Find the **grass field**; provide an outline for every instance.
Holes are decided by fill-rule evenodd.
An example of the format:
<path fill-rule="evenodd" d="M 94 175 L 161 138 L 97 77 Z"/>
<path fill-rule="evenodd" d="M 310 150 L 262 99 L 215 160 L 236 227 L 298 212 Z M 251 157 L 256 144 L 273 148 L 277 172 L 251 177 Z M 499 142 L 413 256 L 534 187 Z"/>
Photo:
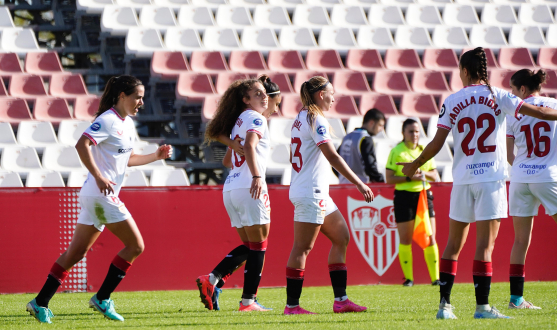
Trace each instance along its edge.
<path fill-rule="evenodd" d="M 31 294 L 0 295 L 0 329 L 37 329 L 46 327 L 60 329 L 115 328 L 137 329 L 156 328 L 165 329 L 190 327 L 200 329 L 237 329 L 249 326 L 255 329 L 441 329 L 542 329 L 557 328 L 557 282 L 526 282 L 526 298 L 544 309 L 541 310 L 508 310 L 509 288 L 508 283 L 493 284 L 489 301 L 505 314 L 515 318 L 511 320 L 474 320 L 472 316 L 475 308 L 473 284 L 458 284 L 454 286 L 452 298 L 458 320 L 435 320 L 438 303 L 438 287 L 419 285 L 409 288 L 398 286 L 353 286 L 348 288 L 349 297 L 355 302 L 369 307 L 368 312 L 355 314 L 333 314 L 332 309 L 332 289 L 328 287 L 304 288 L 301 301 L 302 307 L 321 315 L 284 316 L 285 288 L 260 289 L 258 296 L 263 306 L 275 308 L 269 313 L 240 313 L 236 311 L 241 293 L 239 289 L 225 289 L 222 294 L 221 311 L 209 311 L 203 308 L 196 291 L 119 292 L 112 295 L 118 312 L 127 320 L 123 323 L 105 320 L 101 315 L 88 308 L 88 301 L 93 293 L 57 294 L 49 305 L 55 316 L 53 325 L 41 325 L 25 311 L 25 304 L 36 296 Z"/>

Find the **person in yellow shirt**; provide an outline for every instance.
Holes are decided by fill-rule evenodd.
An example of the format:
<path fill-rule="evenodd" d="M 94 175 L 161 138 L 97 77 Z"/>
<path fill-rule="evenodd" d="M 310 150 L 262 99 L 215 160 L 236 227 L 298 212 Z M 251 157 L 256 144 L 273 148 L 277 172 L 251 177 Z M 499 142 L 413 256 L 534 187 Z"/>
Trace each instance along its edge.
<path fill-rule="evenodd" d="M 413 177 L 406 177 L 402 172 L 403 166 L 396 164 L 411 162 L 419 156 L 423 150 L 423 146 L 419 145 L 419 123 L 412 119 L 406 119 L 402 125 L 403 140 L 391 150 L 386 167 L 386 183 L 395 185 L 395 190 L 393 203 L 396 223 L 400 240 L 399 247 L 399 259 L 405 278 L 404 286 L 413 286 L 414 282 L 411 247 L 414 229 L 414 224 L 420 191 L 422 192 L 424 180 L 428 199 L 428 207 L 432 230 L 431 243 L 424 251 L 425 259 L 433 285 L 439 285 L 439 253 L 435 238 L 435 218 L 433 202 L 433 195 L 430 190 L 431 186 L 427 181 L 439 181 L 439 176 L 433 159 L 423 164 Z"/>

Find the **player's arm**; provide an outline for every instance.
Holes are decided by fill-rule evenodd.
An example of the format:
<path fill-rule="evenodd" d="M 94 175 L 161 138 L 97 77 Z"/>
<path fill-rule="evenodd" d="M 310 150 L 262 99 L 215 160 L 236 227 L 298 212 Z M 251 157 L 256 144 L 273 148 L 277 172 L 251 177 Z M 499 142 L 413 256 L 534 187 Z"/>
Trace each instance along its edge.
<path fill-rule="evenodd" d="M 224 166 L 228 168 L 232 168 L 233 163 L 232 162 L 232 149 L 228 148 L 227 147 L 227 151 L 222 161 L 223 166 Z"/>
<path fill-rule="evenodd" d="M 128 166 L 139 166 L 148 164 L 157 160 L 164 159 L 168 158 L 172 156 L 173 150 L 171 146 L 166 144 L 160 146 L 155 152 L 147 155 L 143 155 L 135 154 L 133 150 L 128 162 Z"/>
<path fill-rule="evenodd" d="M 390 169 L 386 169 L 385 178 L 386 176 L 386 183 L 390 184 L 394 184 L 407 182 L 406 176 L 399 176 L 395 175 L 395 171 L 394 171 Z M 420 172 L 418 171 L 412 178 L 411 176 L 411 181 L 422 181 L 422 176 Z"/>
<path fill-rule="evenodd" d="M 429 181 L 431 181 L 435 182 L 440 181 L 440 177 L 438 172 L 437 169 L 431 169 L 433 170 L 422 172 L 425 174 L 425 178 Z"/>
<path fill-rule="evenodd" d="M 329 162 L 335 169 L 352 183 L 356 185 L 358 189 L 362 194 L 367 202 L 371 202 L 373 199 L 373 194 L 370 188 L 361 181 L 356 175 L 348 166 L 344 160 L 336 151 L 332 142 L 329 142 L 318 145 L 323 154 Z"/>
<path fill-rule="evenodd" d="M 260 138 L 258 134 L 254 132 L 247 132 L 245 141 L 244 146 L 244 151 L 246 162 L 252 176 L 252 182 L 250 190 L 251 197 L 255 199 L 259 199 L 262 189 L 263 183 L 257 162 L 257 158 L 256 147 L 258 143 Z"/>
<path fill-rule="evenodd" d="M 542 107 L 529 104 L 524 102 L 519 110 L 519 113 L 525 115 L 544 120 L 549 120 L 553 121 L 557 120 L 557 110 L 547 107 Z"/>
<path fill-rule="evenodd" d="M 411 163 L 398 163 L 398 165 L 403 165 L 402 173 L 407 176 L 413 177 L 419 168 L 432 158 L 440 151 L 443 146 L 450 131 L 446 129 L 440 127 L 437 131 L 435 136 L 432 141 L 428 144 L 418 158 Z"/>
<path fill-rule="evenodd" d="M 241 143 L 240 143 L 243 139 L 239 137 L 238 137 L 233 140 L 228 136 L 224 135 L 219 135 L 217 138 L 218 141 L 224 144 L 235 151 L 236 154 L 240 156 L 244 156 L 244 149 Z"/>
<path fill-rule="evenodd" d="M 94 160 L 91 152 L 90 147 L 93 143 L 86 135 L 82 135 L 78 141 L 75 146 L 79 156 L 84 165 L 88 170 L 96 181 L 98 187 L 103 194 L 107 195 L 114 192 L 112 185 L 116 184 L 108 179 L 103 177 L 99 169 Z"/>
<path fill-rule="evenodd" d="M 508 137 L 506 138 L 507 150 L 507 160 L 510 165 L 514 165 L 513 164 L 515 158 L 514 151 L 514 138 L 510 138 Z"/>

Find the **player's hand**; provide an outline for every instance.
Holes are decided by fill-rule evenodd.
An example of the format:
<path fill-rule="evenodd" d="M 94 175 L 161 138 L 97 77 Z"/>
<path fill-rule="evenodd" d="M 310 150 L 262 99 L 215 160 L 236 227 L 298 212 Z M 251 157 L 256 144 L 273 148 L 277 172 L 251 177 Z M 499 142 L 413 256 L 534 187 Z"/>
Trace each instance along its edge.
<path fill-rule="evenodd" d="M 364 183 L 360 183 L 356 185 L 361 194 L 363 195 L 366 202 L 369 203 L 374 200 L 374 195 L 370 188 L 365 184 Z"/>
<path fill-rule="evenodd" d="M 259 199 L 260 197 L 261 191 L 262 193 L 263 182 L 261 178 L 253 178 L 250 190 L 250 193 L 253 199 Z"/>
<path fill-rule="evenodd" d="M 104 194 L 106 196 L 112 193 L 114 193 L 114 189 L 113 187 L 116 183 L 113 182 L 108 179 L 103 177 L 104 176 L 99 176 L 101 177 L 95 178 L 97 185 L 100 190 L 100 192 Z"/>
<path fill-rule="evenodd" d="M 416 173 L 412 178 L 412 181 L 426 181 L 426 179 L 424 175 L 420 173 Z"/>
<path fill-rule="evenodd" d="M 231 147 L 237 155 L 242 156 L 244 156 L 244 149 L 242 144 L 241 143 L 244 139 L 240 137 L 236 137 L 233 141 Z"/>
<path fill-rule="evenodd" d="M 168 145 L 165 144 L 160 146 L 155 153 L 155 155 L 157 160 L 170 158 L 171 157 L 173 153 L 173 149 L 172 146 Z"/>
<path fill-rule="evenodd" d="M 398 162 L 400 163 L 396 163 L 396 165 L 403 165 L 402 172 L 405 176 L 412 178 L 414 176 L 419 169 L 419 168 L 415 162 L 408 163 L 404 162 Z"/>

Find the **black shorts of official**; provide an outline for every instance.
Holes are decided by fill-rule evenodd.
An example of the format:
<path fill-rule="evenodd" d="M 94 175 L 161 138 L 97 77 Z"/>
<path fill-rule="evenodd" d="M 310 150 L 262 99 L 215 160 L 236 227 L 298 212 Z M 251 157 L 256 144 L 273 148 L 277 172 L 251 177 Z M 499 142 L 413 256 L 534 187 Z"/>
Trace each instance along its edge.
<path fill-rule="evenodd" d="M 394 211 L 395 219 L 396 223 L 401 223 L 410 221 L 415 220 L 416 214 L 419 198 L 420 192 L 412 192 L 401 190 L 395 190 L 393 203 L 394 207 Z M 434 198 L 432 192 L 428 189 L 427 195 L 429 214 L 430 217 L 435 217 L 433 201 Z"/>

